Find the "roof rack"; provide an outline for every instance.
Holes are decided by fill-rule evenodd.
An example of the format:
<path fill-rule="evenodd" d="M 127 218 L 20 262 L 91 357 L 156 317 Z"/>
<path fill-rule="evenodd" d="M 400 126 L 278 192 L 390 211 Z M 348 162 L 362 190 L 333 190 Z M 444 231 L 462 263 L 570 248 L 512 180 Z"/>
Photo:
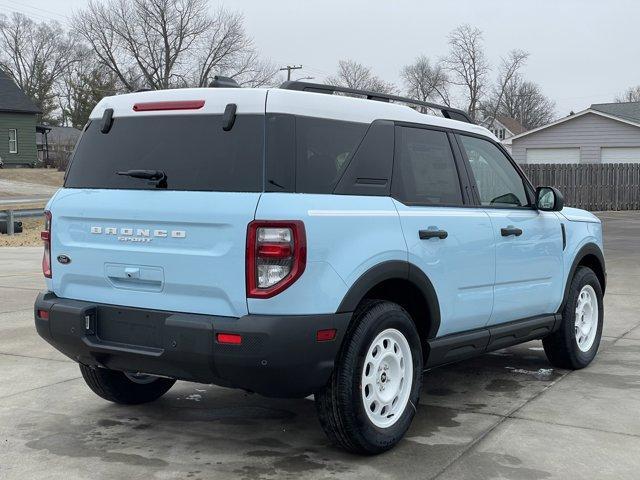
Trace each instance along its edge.
<path fill-rule="evenodd" d="M 366 97 L 366 99 L 390 103 L 390 101 L 400 102 L 413 105 L 422 106 L 440 111 L 445 118 L 461 121 L 473 124 L 474 123 L 467 113 L 462 110 L 434 103 L 393 95 L 370 91 L 338 86 L 297 81 L 286 81 L 279 88 L 284 89 L 302 91 L 317 93 L 332 94 L 336 92 L 358 95 Z"/>
<path fill-rule="evenodd" d="M 216 88 L 241 88 L 241 84 L 240 86 L 235 79 L 225 76 L 218 75 L 214 76 L 214 80 L 210 83 L 209 87 Z"/>

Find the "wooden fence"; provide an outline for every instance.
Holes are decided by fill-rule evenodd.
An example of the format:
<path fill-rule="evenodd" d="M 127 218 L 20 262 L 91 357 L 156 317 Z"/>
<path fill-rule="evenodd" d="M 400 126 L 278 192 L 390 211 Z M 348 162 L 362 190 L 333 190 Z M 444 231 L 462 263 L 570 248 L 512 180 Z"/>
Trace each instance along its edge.
<path fill-rule="evenodd" d="M 559 189 L 565 196 L 565 205 L 594 211 L 617 210 L 640 210 L 640 164 L 620 163 L 618 164 L 525 164 L 521 166 L 534 186 L 553 186 Z"/>

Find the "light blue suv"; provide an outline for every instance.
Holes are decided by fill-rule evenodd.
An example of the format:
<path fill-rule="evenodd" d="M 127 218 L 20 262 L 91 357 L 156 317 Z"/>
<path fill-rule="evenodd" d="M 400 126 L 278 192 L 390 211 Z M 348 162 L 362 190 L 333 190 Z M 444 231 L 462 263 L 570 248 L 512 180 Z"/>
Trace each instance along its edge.
<path fill-rule="evenodd" d="M 314 394 L 321 424 L 332 441 L 350 451 L 372 454 L 391 448 L 404 436 L 415 414 L 425 369 L 539 338 L 552 365 L 573 370 L 587 366 L 596 355 L 602 331 L 605 270 L 600 221 L 591 213 L 563 206 L 562 194 L 550 186 L 534 189 L 491 132 L 472 123 L 463 112 L 442 106 L 376 93 L 308 83 L 289 82 L 276 89 L 208 88 L 142 92 L 103 99 L 95 108 L 74 153 L 63 187 L 48 203 L 43 266 L 48 290 L 35 300 L 35 323 L 40 336 L 78 363 L 89 388 L 105 399 L 125 405 L 152 401 L 166 393 L 177 379 L 240 388 L 269 396 L 302 397 Z M 213 87 L 234 85 L 221 79 Z"/>

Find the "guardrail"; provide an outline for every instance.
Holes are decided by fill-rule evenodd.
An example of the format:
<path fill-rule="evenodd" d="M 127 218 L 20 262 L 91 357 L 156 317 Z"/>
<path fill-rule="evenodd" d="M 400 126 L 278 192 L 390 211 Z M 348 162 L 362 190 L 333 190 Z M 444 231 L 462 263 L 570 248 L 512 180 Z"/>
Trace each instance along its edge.
<path fill-rule="evenodd" d="M 44 215 L 44 208 L 38 209 L 32 209 L 10 210 L 0 211 L 0 221 L 7 221 L 7 235 L 14 235 L 14 223 L 16 219 L 25 218 L 39 217 Z"/>

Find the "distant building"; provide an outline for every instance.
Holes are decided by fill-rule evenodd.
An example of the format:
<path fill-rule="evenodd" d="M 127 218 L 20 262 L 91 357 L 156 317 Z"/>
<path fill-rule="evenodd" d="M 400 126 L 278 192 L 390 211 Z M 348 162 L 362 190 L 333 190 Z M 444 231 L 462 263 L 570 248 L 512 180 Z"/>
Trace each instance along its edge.
<path fill-rule="evenodd" d="M 561 163 L 566 164 L 589 163 L 640 163 L 640 102 L 594 104 L 584 110 L 560 119 L 549 124 L 514 136 L 510 139 L 513 158 L 519 163 Z"/>
<path fill-rule="evenodd" d="M 496 137 L 501 141 L 508 139 L 516 135 L 523 133 L 526 129 L 521 125 L 519 121 L 514 118 L 498 115 L 489 128 Z"/>
<path fill-rule="evenodd" d="M 37 164 L 38 160 L 35 137 L 37 115 L 42 113 L 38 107 L 15 84 L 8 75 L 0 70 L 0 158 L 5 167 L 24 165 L 33 166 Z"/>
<path fill-rule="evenodd" d="M 63 127 L 39 125 L 37 128 L 36 141 L 39 159 L 45 166 L 53 166 L 58 167 L 62 165 L 64 167 L 69 156 L 73 150 L 82 132 L 74 127 Z"/>

